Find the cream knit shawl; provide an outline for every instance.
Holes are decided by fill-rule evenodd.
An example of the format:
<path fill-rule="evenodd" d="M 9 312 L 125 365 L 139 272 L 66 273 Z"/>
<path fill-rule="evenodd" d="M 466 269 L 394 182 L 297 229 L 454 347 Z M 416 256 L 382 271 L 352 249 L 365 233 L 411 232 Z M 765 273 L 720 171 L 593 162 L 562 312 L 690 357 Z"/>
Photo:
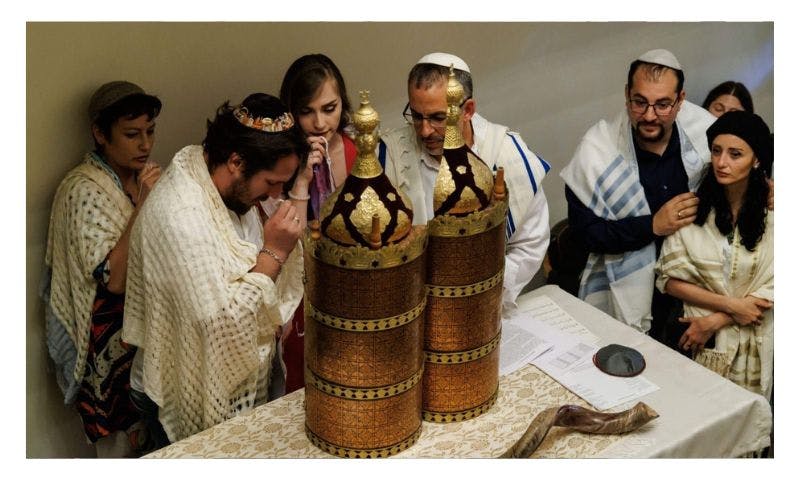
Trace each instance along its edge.
<path fill-rule="evenodd" d="M 83 377 L 90 333 L 92 304 L 96 295 L 97 283 L 92 274 L 116 244 L 124 231 L 134 208 L 131 202 L 112 177 L 87 154 L 81 164 L 69 172 L 57 189 L 51 210 L 45 262 L 52 270 L 50 300 L 52 310 L 76 348 L 77 356 L 73 376 L 78 383 Z"/>
<path fill-rule="evenodd" d="M 259 248 L 238 236 L 225 205 L 211 180 L 201 146 L 188 146 L 178 152 L 144 205 L 131 233 L 123 339 L 143 348 L 143 389 L 159 407 L 159 418 L 170 440 L 177 441 L 251 409 L 255 403 L 258 379 L 268 375 L 269 363 L 264 361 L 264 349 L 274 349 L 276 327 L 289 320 L 302 296 L 302 250 L 299 243 L 287 260 L 276 283 L 265 275 L 248 271 L 254 267 Z"/>
<path fill-rule="evenodd" d="M 656 265 L 657 285 L 663 292 L 668 279 L 675 278 L 689 282 L 716 293 L 739 298 L 750 295 L 774 301 L 773 241 L 773 212 L 768 213 L 765 233 L 753 253 L 740 244 L 738 234 L 730 248 L 730 258 L 725 258 L 723 243 L 727 241 L 714 224 L 715 216 L 713 210 L 702 227 L 692 224 L 682 228 L 665 240 L 660 257 Z M 773 308 L 765 312 L 761 326 L 741 326 L 734 324 L 724 328 L 716 333 L 714 349 L 705 349 L 695 357 L 696 361 L 747 389 L 761 394 L 769 399 L 772 386 L 774 338 L 773 327 Z M 684 302 L 685 316 L 704 316 L 713 312 Z M 725 272 L 734 268 L 730 265 L 735 257 L 736 268 L 729 276 Z"/>

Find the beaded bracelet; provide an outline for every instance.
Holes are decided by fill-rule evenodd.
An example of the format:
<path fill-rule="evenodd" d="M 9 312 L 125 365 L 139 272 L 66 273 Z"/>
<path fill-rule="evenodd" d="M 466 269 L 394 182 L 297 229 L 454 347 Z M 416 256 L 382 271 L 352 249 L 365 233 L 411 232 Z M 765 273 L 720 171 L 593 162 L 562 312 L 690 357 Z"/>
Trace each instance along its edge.
<path fill-rule="evenodd" d="M 263 247 L 260 251 L 260 253 L 264 253 L 268 255 L 274 259 L 279 265 L 281 268 L 286 260 L 281 259 L 277 254 L 268 248 L 267 247 Z"/>
<path fill-rule="evenodd" d="M 298 196 L 292 193 L 292 191 L 289 191 L 288 194 L 289 198 L 294 200 L 301 201 L 306 201 L 310 199 L 310 195 L 306 194 L 305 196 Z"/>

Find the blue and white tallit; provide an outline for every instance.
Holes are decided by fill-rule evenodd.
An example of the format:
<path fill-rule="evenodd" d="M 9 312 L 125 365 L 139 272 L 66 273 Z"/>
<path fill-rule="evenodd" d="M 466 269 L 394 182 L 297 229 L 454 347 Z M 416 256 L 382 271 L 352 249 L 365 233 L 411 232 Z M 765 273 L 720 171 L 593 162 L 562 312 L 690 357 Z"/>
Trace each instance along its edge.
<path fill-rule="evenodd" d="M 624 109 L 612 122 L 602 120 L 590 128 L 581 141 L 571 161 L 560 175 L 582 203 L 596 215 L 607 220 L 614 220 L 651 214 L 639 177 L 630 122 Z M 590 253 L 581 279 L 579 297 L 624 323 L 643 332 L 649 331 L 651 322 L 651 306 L 654 284 L 655 244 L 651 243 L 640 249 L 620 254 L 604 254 Z M 699 106 L 684 101 L 676 120 L 680 141 L 682 159 L 688 177 L 689 189 L 694 192 L 699 184 L 704 165 L 710 160 L 705 132 L 715 118 Z"/>

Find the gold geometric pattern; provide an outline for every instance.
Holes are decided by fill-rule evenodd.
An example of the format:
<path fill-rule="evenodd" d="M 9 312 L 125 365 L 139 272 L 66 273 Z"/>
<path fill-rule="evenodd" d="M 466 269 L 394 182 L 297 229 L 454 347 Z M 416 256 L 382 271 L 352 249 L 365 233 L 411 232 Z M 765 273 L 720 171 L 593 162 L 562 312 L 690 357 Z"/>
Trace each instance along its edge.
<path fill-rule="evenodd" d="M 441 423 L 446 423 L 457 422 L 474 418 L 490 410 L 497 400 L 499 389 L 499 385 L 498 387 L 490 398 L 482 404 L 473 408 L 459 412 L 454 412 L 448 413 L 427 411 L 423 410 L 423 420 L 428 422 Z"/>
<path fill-rule="evenodd" d="M 454 364 L 470 362 L 484 357 L 492 352 L 499 345 L 501 337 L 501 333 L 497 333 L 499 334 L 487 344 L 468 351 L 443 353 L 437 352 L 425 351 L 425 362 L 441 364 Z"/>
<path fill-rule="evenodd" d="M 387 330 L 404 325 L 419 317 L 424 310 L 427 302 L 427 298 L 423 297 L 422 301 L 412 309 L 404 313 L 388 317 L 376 319 L 350 319 L 336 316 L 320 311 L 310 303 L 306 303 L 307 315 L 322 324 L 336 329 L 355 332 L 369 332 Z"/>
<path fill-rule="evenodd" d="M 427 232 L 424 226 L 414 226 L 406 238 L 400 242 L 389 245 L 376 251 L 364 246 L 346 246 L 339 245 L 323 236 L 318 240 L 311 239 L 311 230 L 306 228 L 306 234 L 304 238 L 304 248 L 316 258 L 330 265 L 356 270 L 370 270 L 390 268 L 408 263 L 422 255 L 427 245 Z"/>
<path fill-rule="evenodd" d="M 407 379 L 393 385 L 377 388 L 359 388 L 347 387 L 327 382 L 306 367 L 305 372 L 305 376 L 306 388 L 313 385 L 318 390 L 326 394 L 336 397 L 351 400 L 375 400 L 387 398 L 401 394 L 411 389 L 419 382 L 423 374 L 424 366 Z"/>
<path fill-rule="evenodd" d="M 398 443 L 390 446 L 377 449 L 354 449 L 340 446 L 327 442 L 316 435 L 306 426 L 305 431 L 308 438 L 315 446 L 328 453 L 337 456 L 345 458 L 385 458 L 396 454 L 406 449 L 415 444 L 421 434 L 422 428 L 417 429 L 412 435 Z"/>
<path fill-rule="evenodd" d="M 426 291 L 429 296 L 449 298 L 460 297 L 465 297 L 475 295 L 487 291 L 500 283 L 503 279 L 504 269 L 500 269 L 495 275 L 486 280 L 469 285 L 461 286 L 438 286 L 426 284 Z"/>
<path fill-rule="evenodd" d="M 464 217 L 458 217 L 450 215 L 444 215 L 436 216 L 428 222 L 429 235 L 440 237 L 462 237 L 477 234 L 491 229 L 503 222 L 506 216 L 508 204 L 507 200 L 501 200 L 499 201 L 493 201 L 486 209 L 474 212 Z"/>

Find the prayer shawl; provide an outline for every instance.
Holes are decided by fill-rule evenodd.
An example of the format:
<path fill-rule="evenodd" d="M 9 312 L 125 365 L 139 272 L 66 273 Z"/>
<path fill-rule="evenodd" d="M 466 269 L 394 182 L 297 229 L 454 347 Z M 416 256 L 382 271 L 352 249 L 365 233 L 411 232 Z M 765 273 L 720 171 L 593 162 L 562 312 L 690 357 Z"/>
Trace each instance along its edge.
<path fill-rule="evenodd" d="M 50 217 L 45 263 L 51 270 L 48 310 L 48 348 L 58 367 L 71 366 L 74 354 L 74 367 L 71 372 L 62 371 L 65 390 L 65 403 L 71 403 L 84 374 L 90 335 L 92 306 L 97 292 L 97 282 L 91 273 L 102 263 L 121 237 L 133 212 L 134 206 L 123 190 L 116 175 L 99 159 L 90 153 L 85 155 L 83 162 L 67 174 L 56 191 Z"/>
<path fill-rule="evenodd" d="M 714 222 L 715 215 L 712 210 L 704 226 L 690 225 L 682 228 L 665 240 L 656 269 L 658 288 L 664 292 L 667 281 L 671 278 L 683 280 L 718 294 L 741 298 L 749 295 L 774 301 L 773 241 L 773 212 L 768 213 L 765 233 L 753 253 L 741 245 L 737 229 L 732 245 L 728 246 L 726 237 L 720 233 Z M 696 361 L 747 389 L 763 395 L 769 400 L 772 387 L 774 341 L 773 324 L 773 309 L 765 311 L 761 326 L 740 326 L 735 323 L 716 332 L 714 349 L 703 349 L 695 358 Z M 685 316 L 705 316 L 714 312 L 688 303 L 684 303 Z"/>
<path fill-rule="evenodd" d="M 302 248 L 299 244 L 288 257 L 276 282 L 261 273 L 249 272 L 256 264 L 259 247 L 239 237 L 228 211 L 212 181 L 200 146 L 188 146 L 177 153 L 145 203 L 131 233 L 123 339 L 144 349 L 142 385 L 146 394 L 159 406 L 159 419 L 171 441 L 177 441 L 251 409 L 255 405 L 260 379 L 262 390 L 274 355 L 276 327 L 290 319 L 302 296 Z"/>
<path fill-rule="evenodd" d="M 542 189 L 542 181 L 551 167 L 546 161 L 530 151 L 519 134 L 502 125 L 491 123 L 476 113 L 472 119 L 474 142 L 473 150 L 495 173 L 500 166 L 504 168 L 508 190 L 509 208 L 506 225 L 506 237 L 508 241 L 504 274 L 504 303 L 513 303 L 518 294 L 540 266 L 549 243 L 549 231 L 547 202 L 534 200 L 534 195 Z M 426 199 L 421 176 L 421 159 L 428 155 L 419 141 L 412 125 L 406 125 L 383 136 L 379 151 L 379 157 L 386 174 L 396 187 L 406 193 L 411 201 L 414 213 L 414 223 L 423 225 L 428 221 Z M 543 227 L 535 232 L 537 238 L 523 238 L 517 233 L 520 226 L 531 221 L 544 223 Z M 519 275 L 519 270 L 529 268 L 530 274 Z M 516 245 L 527 244 L 524 251 Z M 538 199 L 544 197 L 543 189 Z M 386 161 L 387 155 L 392 161 Z"/>
<path fill-rule="evenodd" d="M 602 120 L 589 129 L 581 141 L 571 161 L 560 175 L 582 203 L 596 215 L 607 220 L 618 220 L 622 218 L 656 214 L 650 211 L 639 177 L 630 122 L 624 109 L 612 122 Z M 652 318 L 651 311 L 656 255 L 655 243 L 651 243 L 640 249 L 620 254 L 606 254 L 590 253 L 581 279 L 579 298 L 643 333 L 649 331 Z M 704 164 L 710 160 L 705 131 L 715 119 L 707 111 L 684 100 L 675 123 L 680 139 L 681 155 L 691 191 L 697 190 Z"/>

